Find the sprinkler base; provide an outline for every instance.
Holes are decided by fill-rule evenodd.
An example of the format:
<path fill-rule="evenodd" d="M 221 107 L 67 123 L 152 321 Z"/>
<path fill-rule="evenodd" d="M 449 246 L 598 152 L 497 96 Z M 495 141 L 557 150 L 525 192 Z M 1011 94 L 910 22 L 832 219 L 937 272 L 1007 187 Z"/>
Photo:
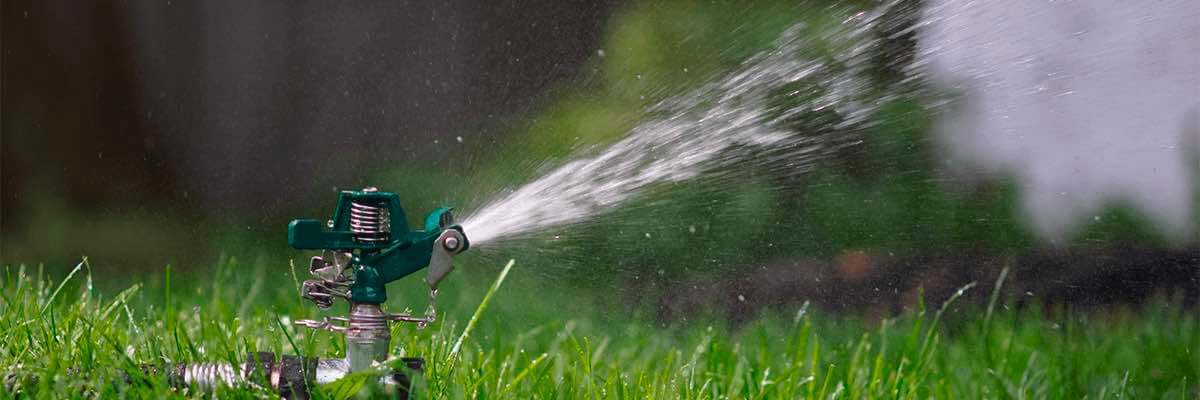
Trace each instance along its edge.
<path fill-rule="evenodd" d="M 190 363 L 161 366 L 144 365 L 141 370 L 147 374 L 166 374 L 170 383 L 177 387 L 193 386 L 206 389 L 212 389 L 222 386 L 250 386 L 269 387 L 287 399 L 309 399 L 311 388 L 335 382 L 350 373 L 350 364 L 344 359 L 323 359 L 285 355 L 277 358 L 273 352 L 250 353 L 245 363 L 237 368 L 227 363 Z M 380 384 L 387 386 L 397 399 L 408 399 L 413 397 L 413 375 L 421 375 L 424 368 L 424 360 L 420 358 L 402 358 L 406 370 L 396 371 L 380 379 Z"/>

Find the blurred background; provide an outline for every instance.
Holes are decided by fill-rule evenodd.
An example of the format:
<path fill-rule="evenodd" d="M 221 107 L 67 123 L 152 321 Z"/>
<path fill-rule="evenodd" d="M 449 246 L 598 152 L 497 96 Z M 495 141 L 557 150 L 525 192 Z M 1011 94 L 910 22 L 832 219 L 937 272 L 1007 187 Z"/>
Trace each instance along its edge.
<path fill-rule="evenodd" d="M 887 314 L 914 302 L 919 292 L 942 297 L 968 281 L 992 282 L 1003 267 L 1013 270 L 1010 292 L 1086 306 L 1139 301 L 1153 294 L 1177 295 L 1194 304 L 1200 289 L 1200 4 L 1183 0 L 1131 5 L 1115 1 L 1085 2 L 825 1 L 701 2 L 666 0 L 591 2 L 573 1 L 325 2 L 157 1 L 99 2 L 4 0 L 0 147 L 0 262 L 67 270 L 83 256 L 114 277 L 158 275 L 168 263 L 178 270 L 204 271 L 223 255 L 257 259 L 284 270 L 297 254 L 286 247 L 285 226 L 293 218 L 325 218 L 333 208 L 336 191 L 371 185 L 399 193 L 413 219 L 440 205 L 455 205 L 466 214 L 566 160 L 620 139 L 649 116 L 647 108 L 734 71 L 754 54 L 770 53 L 785 30 L 800 26 L 809 38 L 802 53 L 862 71 L 871 116 L 849 125 L 849 117 L 783 93 L 777 106 L 797 110 L 795 134 L 837 138 L 840 144 L 800 172 L 757 161 L 727 166 L 720 180 L 697 179 L 655 188 L 592 219 L 475 251 L 464 274 L 493 275 L 507 258 L 516 258 L 548 286 L 616 292 L 627 303 L 651 303 L 662 316 L 713 306 L 741 316 L 746 310 L 810 300 L 825 307 Z M 842 59 L 846 21 L 867 18 L 865 49 L 852 59 Z M 830 91 L 838 82 L 814 80 L 796 91 Z"/>

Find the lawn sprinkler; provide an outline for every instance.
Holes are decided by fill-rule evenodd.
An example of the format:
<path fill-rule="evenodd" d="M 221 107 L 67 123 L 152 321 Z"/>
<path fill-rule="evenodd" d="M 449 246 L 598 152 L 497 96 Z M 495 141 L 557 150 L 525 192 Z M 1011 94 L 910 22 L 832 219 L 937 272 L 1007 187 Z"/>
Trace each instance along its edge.
<path fill-rule="evenodd" d="M 389 358 L 390 322 L 412 322 L 423 328 L 436 319 L 435 304 L 438 284 L 452 269 L 451 259 L 468 248 L 469 244 L 460 226 L 455 224 L 448 207 L 436 209 L 425 218 L 423 230 L 410 230 L 397 194 L 368 187 L 358 191 L 341 191 L 332 219 L 324 223 L 318 220 L 296 219 L 288 225 L 288 242 L 291 247 L 303 250 L 322 250 L 322 254 L 311 259 L 309 271 L 315 279 L 305 280 L 299 293 L 322 309 L 329 309 L 337 297 L 349 302 L 349 316 L 295 321 L 298 325 L 345 335 L 345 359 L 322 359 L 285 355 L 277 359 L 273 353 L 252 353 L 244 365 L 237 369 L 228 364 L 191 364 L 168 367 L 174 383 L 211 387 L 218 385 L 267 384 L 286 397 L 307 398 L 309 385 L 330 383 L 348 374 L 369 369 Z M 425 316 L 384 313 L 380 306 L 387 300 L 386 284 L 429 267 L 424 279 L 430 288 L 430 306 Z M 405 397 L 409 394 L 410 381 L 406 371 L 398 371 L 383 378 L 383 382 Z M 400 361 L 412 372 L 421 373 L 424 362 L 421 358 L 405 358 Z"/>
<path fill-rule="evenodd" d="M 329 308 L 336 296 L 349 301 L 349 318 L 326 318 L 320 321 L 308 320 L 296 321 L 298 325 L 344 334 L 346 343 L 346 359 L 337 361 L 345 364 L 344 370 L 355 372 L 370 368 L 374 362 L 382 362 L 388 358 L 390 337 L 389 322 L 412 322 L 423 328 L 436 319 L 435 305 L 438 284 L 452 269 L 452 257 L 470 247 L 461 227 L 455 224 L 449 208 L 439 208 L 425 217 L 424 230 L 414 231 L 409 229 L 397 194 L 368 187 L 360 191 L 342 191 L 332 220 L 328 221 L 329 231 L 325 231 L 318 220 L 295 220 L 289 226 L 288 244 L 297 249 L 323 250 L 323 254 L 312 258 L 309 270 L 316 279 L 304 281 L 300 294 L 323 309 Z M 430 308 L 425 316 L 418 317 L 408 314 L 387 314 L 382 311 L 380 305 L 387 300 L 385 285 L 428 267 L 425 282 L 430 286 Z M 414 359 L 407 364 L 421 364 Z"/>

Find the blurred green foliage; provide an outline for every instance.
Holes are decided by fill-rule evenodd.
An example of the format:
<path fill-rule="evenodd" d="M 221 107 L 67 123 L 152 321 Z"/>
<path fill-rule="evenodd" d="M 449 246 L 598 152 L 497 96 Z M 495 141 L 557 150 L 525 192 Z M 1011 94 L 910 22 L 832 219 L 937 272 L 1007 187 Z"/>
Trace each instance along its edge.
<path fill-rule="evenodd" d="M 883 14 L 875 29 L 876 45 L 867 60 L 878 107 L 869 124 L 833 129 L 843 117 L 827 109 L 812 109 L 810 98 L 826 88 L 819 82 L 802 81 L 786 90 L 803 95 L 775 96 L 773 108 L 804 111 L 788 123 L 795 134 L 860 141 L 821 160 L 815 169 L 805 173 L 755 166 L 724 172 L 720 178 L 660 186 L 590 222 L 545 233 L 499 251 L 535 264 L 552 265 L 579 283 L 603 283 L 595 276 L 615 272 L 667 278 L 744 266 L 770 258 L 834 256 L 843 251 L 863 249 L 901 255 L 932 255 L 959 252 L 1019 253 L 1040 244 L 1020 210 L 1018 185 L 1012 178 L 970 171 L 968 180 L 942 158 L 932 135 L 935 111 L 930 105 L 949 96 L 906 78 L 903 63 L 913 60 L 912 25 L 916 23 L 919 3 L 903 1 Z M 460 176 L 450 177 L 440 171 L 405 168 L 382 173 L 381 181 L 398 190 L 425 186 L 420 177 L 433 175 L 460 181 L 449 199 L 474 199 L 476 207 L 502 189 L 514 187 L 560 161 L 617 140 L 638 123 L 649 105 L 703 84 L 735 68 L 753 54 L 770 50 L 783 30 L 799 25 L 811 39 L 797 56 L 833 60 L 849 45 L 832 33 L 849 17 L 877 6 L 875 2 L 754 2 L 752 6 L 739 2 L 654 1 L 631 4 L 610 20 L 610 31 L 593 61 L 596 74 L 564 89 L 497 148 L 486 143 L 471 154 L 493 154 Z M 1071 236 L 1070 243 L 1165 242 L 1145 218 L 1118 204 Z M 429 208 L 446 199 L 420 198 L 413 207 Z"/>

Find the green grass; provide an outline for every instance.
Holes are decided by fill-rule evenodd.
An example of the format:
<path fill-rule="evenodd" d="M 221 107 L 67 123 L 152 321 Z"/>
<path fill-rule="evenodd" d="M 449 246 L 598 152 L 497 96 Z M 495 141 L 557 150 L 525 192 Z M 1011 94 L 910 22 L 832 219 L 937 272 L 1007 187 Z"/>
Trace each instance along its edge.
<path fill-rule="evenodd" d="M 536 272 L 522 268 L 519 261 L 501 286 L 498 266 L 466 264 L 444 289 L 443 319 L 425 330 L 402 324 L 394 327 L 393 353 L 424 356 L 429 362 L 423 384 L 424 394 L 441 398 L 789 399 L 794 398 L 1196 398 L 1200 393 L 1200 330 L 1195 313 L 1166 300 L 1136 309 L 1083 313 L 1039 311 L 1045 307 L 1008 307 L 1009 301 L 997 298 L 987 307 L 951 302 L 921 307 L 882 322 L 822 313 L 804 307 L 768 312 L 734 328 L 715 316 L 666 324 L 641 316 L 635 307 L 600 306 L 617 303 L 597 292 L 577 292 L 546 285 Z M 142 363 L 242 360 L 248 350 L 330 357 L 341 356 L 340 337 L 291 327 L 290 320 L 318 316 L 316 309 L 298 298 L 292 273 L 265 261 L 248 265 L 227 258 L 210 271 L 182 273 L 168 269 L 139 283 L 116 284 L 112 273 L 83 262 L 67 276 L 51 281 L 40 268 L 4 267 L 0 307 L 0 370 L 5 378 L 0 397 L 66 398 L 71 397 L 195 397 L 194 389 L 174 390 L 163 379 L 151 377 L 138 384 L 123 384 L 122 373 L 137 374 Z M 422 311 L 424 293 L 414 281 L 394 284 L 389 307 L 395 312 L 405 302 Z M 365 395 L 373 389 L 348 382 L 317 394 L 326 398 Z M 272 392 L 252 388 L 222 388 L 220 397 L 272 397 Z"/>

